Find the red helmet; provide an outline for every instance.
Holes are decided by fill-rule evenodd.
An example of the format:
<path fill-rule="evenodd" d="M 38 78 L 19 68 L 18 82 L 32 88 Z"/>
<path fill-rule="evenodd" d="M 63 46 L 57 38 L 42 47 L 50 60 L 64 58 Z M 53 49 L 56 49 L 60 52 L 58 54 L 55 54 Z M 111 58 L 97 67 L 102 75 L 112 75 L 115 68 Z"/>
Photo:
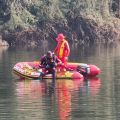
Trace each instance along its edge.
<path fill-rule="evenodd" d="M 66 37 L 61 33 L 57 35 L 59 36 L 55 39 L 58 41 L 64 39 Z"/>

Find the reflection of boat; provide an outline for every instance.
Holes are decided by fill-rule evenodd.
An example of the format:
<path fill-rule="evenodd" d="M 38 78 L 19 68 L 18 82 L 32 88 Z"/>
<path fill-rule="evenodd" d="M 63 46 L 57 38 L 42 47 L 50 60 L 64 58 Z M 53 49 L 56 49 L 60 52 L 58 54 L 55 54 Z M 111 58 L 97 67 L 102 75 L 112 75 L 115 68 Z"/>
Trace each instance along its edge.
<path fill-rule="evenodd" d="M 89 65 L 81 63 L 68 63 L 66 69 L 66 71 L 57 71 L 57 74 L 56 78 L 63 79 L 79 79 L 83 78 L 83 75 L 90 76 L 95 76 L 99 74 L 100 73 L 100 69 L 97 66 L 93 65 Z M 39 62 L 20 62 L 18 63 L 13 67 L 13 71 L 18 75 L 22 77 L 37 79 L 38 79 L 43 69 L 41 67 L 38 71 L 38 69 L 37 70 L 33 68 L 37 68 L 39 67 Z M 47 75 L 43 78 L 51 78 L 51 75 Z"/>
<path fill-rule="evenodd" d="M 94 77 L 90 79 L 90 87 L 89 85 L 91 93 L 93 96 L 97 94 L 99 90 L 101 85 L 101 81 L 100 78 L 95 77 L 97 78 Z"/>
<path fill-rule="evenodd" d="M 88 77 L 85 81 L 84 79 L 84 84 L 85 85 L 81 86 L 81 92 L 82 90 L 84 94 L 89 92 L 92 96 L 96 95 L 97 94 L 99 90 L 101 85 L 101 81 L 100 78 L 96 77 L 90 77 L 89 79 Z"/>
<path fill-rule="evenodd" d="M 73 89 L 74 88 L 74 84 L 72 83 L 75 82 L 71 80 L 59 81 L 58 79 L 57 84 L 57 89 L 56 96 L 58 104 L 58 115 L 60 120 L 65 120 L 65 119 L 69 120 L 69 117 L 71 113 L 71 98 L 72 98 L 71 94 L 70 89 Z"/>
<path fill-rule="evenodd" d="M 82 97 L 80 94 L 80 90 L 82 93 L 82 95 L 89 92 L 92 93 L 89 95 L 96 95 L 97 92 L 98 94 L 100 87 L 100 79 L 98 78 L 93 77 L 86 80 L 80 79 L 79 81 L 78 79 L 72 80 L 68 79 L 64 80 L 60 79 L 56 81 L 56 86 L 54 90 L 54 92 L 51 90 L 47 90 L 52 88 L 49 87 L 50 80 L 45 80 L 41 81 L 37 80 L 30 80 L 26 79 L 26 80 L 19 80 L 16 86 L 16 91 L 19 104 L 18 104 L 19 109 L 32 108 L 35 106 L 35 108 L 39 110 L 40 108 L 44 106 L 44 109 L 41 109 L 41 113 L 42 113 L 46 112 L 44 110 L 49 108 L 46 106 L 50 106 L 51 107 L 50 110 L 53 109 L 56 110 L 56 113 L 59 120 L 71 120 L 72 109 L 78 106 L 74 106 L 79 104 L 74 104 L 74 100 L 77 102 L 76 100 L 80 97 Z M 47 119 L 45 115 L 47 114 L 42 114 L 44 118 L 45 117 Z M 54 105 L 56 105 L 56 109 L 54 107 Z M 29 103 L 29 104 L 26 103 L 30 102 Z M 47 94 L 47 98 L 46 96 Z M 41 103 L 40 101 L 41 99 Z M 33 110 L 35 110 L 34 108 Z M 89 89 L 86 89 L 87 88 Z M 88 97 L 88 94 L 87 95 Z M 50 98 L 52 99 L 49 99 Z M 53 99 L 54 98 L 56 99 Z M 48 111 L 49 113 L 49 110 Z M 54 115 L 54 112 L 53 113 Z"/>
<path fill-rule="evenodd" d="M 20 78 L 20 82 L 19 80 L 16 85 L 17 87 L 16 91 L 17 95 L 19 98 L 24 99 L 25 96 L 28 95 L 30 96 L 30 99 L 33 99 L 31 100 L 41 97 L 42 94 L 39 94 L 45 91 L 45 88 L 44 83 L 43 83 L 38 80 L 33 80 L 35 81 L 31 80 L 21 80 Z"/>
<path fill-rule="evenodd" d="M 62 120 L 67 120 L 65 119 L 69 120 L 71 119 L 70 117 L 72 106 L 72 101 L 71 103 L 72 99 L 72 95 L 71 95 L 73 91 L 79 91 L 80 87 L 83 82 L 83 80 L 79 80 L 78 79 L 74 80 L 68 80 L 62 81 L 64 80 L 58 80 L 56 83 L 57 88 L 56 91 L 56 96 L 58 104 L 58 111 L 59 119 Z"/>
<path fill-rule="evenodd" d="M 20 79 L 19 79 L 16 85 L 16 92 L 18 97 L 23 98 L 25 97 L 23 96 L 29 95 L 34 98 L 41 97 L 38 95 L 43 94 L 45 94 L 48 89 L 49 92 L 53 92 L 54 91 L 50 88 L 52 87 L 51 84 L 50 80 L 48 79 L 42 81 L 38 80 L 21 79 Z M 65 90 L 66 92 L 66 88 L 68 90 L 78 90 L 83 82 L 83 79 L 77 80 L 79 79 L 73 80 L 75 81 L 68 79 L 64 80 L 60 79 L 56 81 L 56 92 L 63 90 L 63 91 Z"/>

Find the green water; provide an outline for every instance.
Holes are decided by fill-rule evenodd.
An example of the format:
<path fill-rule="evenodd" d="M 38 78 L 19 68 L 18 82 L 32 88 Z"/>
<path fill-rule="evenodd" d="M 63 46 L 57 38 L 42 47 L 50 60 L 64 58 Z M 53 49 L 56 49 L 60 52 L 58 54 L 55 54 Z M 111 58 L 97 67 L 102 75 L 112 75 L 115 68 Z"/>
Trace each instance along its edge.
<path fill-rule="evenodd" d="M 96 78 L 92 78 L 87 80 L 56 80 L 56 86 L 54 90 L 50 88 L 51 81 L 49 80 L 39 81 L 41 80 L 20 80 L 17 76 L 12 73 L 12 68 L 17 62 L 24 61 L 30 61 L 39 60 L 40 56 L 42 56 L 47 50 L 47 49 L 52 47 L 44 48 L 33 49 L 27 48 L 6 48 L 4 47 L 0 48 L 0 120 L 119 120 L 120 118 L 120 73 L 120 46 L 107 47 L 107 48 L 102 45 L 95 47 L 91 47 L 88 49 L 83 48 L 71 47 L 71 53 L 69 61 L 76 62 L 80 62 L 97 65 L 102 71 L 100 75 Z"/>

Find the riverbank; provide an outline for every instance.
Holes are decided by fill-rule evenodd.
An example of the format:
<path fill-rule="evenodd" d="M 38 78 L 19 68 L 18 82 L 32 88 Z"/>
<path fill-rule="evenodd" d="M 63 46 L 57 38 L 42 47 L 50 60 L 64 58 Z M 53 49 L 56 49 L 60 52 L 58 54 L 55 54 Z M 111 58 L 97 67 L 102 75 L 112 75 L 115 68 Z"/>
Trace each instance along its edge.
<path fill-rule="evenodd" d="M 114 43 L 120 41 L 120 21 L 119 19 L 115 19 L 112 21 L 104 22 L 96 21 L 90 17 L 84 18 L 80 16 L 73 19 L 71 18 L 70 17 L 68 21 L 64 21 L 64 19 L 61 23 L 61 21 L 43 21 L 43 23 L 40 23 L 40 27 L 39 28 L 31 27 L 25 28 L 23 29 L 17 28 L 13 31 L 3 31 L 2 34 L 2 38 L 7 41 L 10 46 L 21 45 L 34 46 L 38 46 L 42 43 L 46 41 L 47 42 L 53 42 L 57 36 L 58 33 L 62 33 L 65 34 L 66 38 L 71 43 L 86 45 L 87 44 L 96 44 L 101 43 L 105 44 L 110 43 Z"/>
<path fill-rule="evenodd" d="M 116 7 L 117 9 L 113 9 L 118 3 L 113 0 L 109 1 L 109 0 L 99 2 L 90 0 L 88 1 L 82 2 L 78 0 L 78 1 L 71 2 L 73 1 L 63 1 L 59 2 L 54 0 L 46 2 L 46 1 L 26 1 L 24 0 L 22 1 L 17 0 L 13 2 L 2 2 L 0 3 L 4 6 L 4 10 L 2 7 L 0 8 L 2 11 L 0 15 L 0 34 L 5 41 L 11 46 L 21 45 L 30 46 L 38 46 L 42 44 L 40 43 L 47 42 L 53 42 L 55 38 L 56 38 L 58 33 L 63 33 L 66 37 L 70 43 L 75 44 L 85 45 L 103 43 L 103 44 L 114 43 L 120 41 L 120 23 L 119 14 L 118 10 L 119 10 L 118 6 Z"/>

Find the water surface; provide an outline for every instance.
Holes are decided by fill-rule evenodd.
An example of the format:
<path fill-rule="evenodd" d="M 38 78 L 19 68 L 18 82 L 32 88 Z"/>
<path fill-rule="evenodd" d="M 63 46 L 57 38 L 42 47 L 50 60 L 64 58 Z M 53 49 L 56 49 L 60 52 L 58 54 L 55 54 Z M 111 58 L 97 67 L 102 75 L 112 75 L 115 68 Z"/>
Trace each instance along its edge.
<path fill-rule="evenodd" d="M 0 120 L 42 120 L 119 120 L 120 118 L 120 76 L 120 46 L 108 46 L 98 45 L 100 46 L 87 48 L 81 47 L 71 46 L 71 53 L 69 61 L 74 62 L 80 62 L 97 65 L 102 71 L 100 75 L 95 78 L 91 78 L 84 80 L 57 80 L 55 89 L 51 89 L 51 80 L 46 80 L 42 81 L 38 80 L 22 80 L 18 77 L 12 73 L 12 68 L 17 62 L 28 61 L 32 61 L 39 60 L 40 56 L 41 56 L 45 53 L 47 49 L 43 48 L 29 49 L 31 48 L 3 48 L 5 47 L 0 48 Z"/>

